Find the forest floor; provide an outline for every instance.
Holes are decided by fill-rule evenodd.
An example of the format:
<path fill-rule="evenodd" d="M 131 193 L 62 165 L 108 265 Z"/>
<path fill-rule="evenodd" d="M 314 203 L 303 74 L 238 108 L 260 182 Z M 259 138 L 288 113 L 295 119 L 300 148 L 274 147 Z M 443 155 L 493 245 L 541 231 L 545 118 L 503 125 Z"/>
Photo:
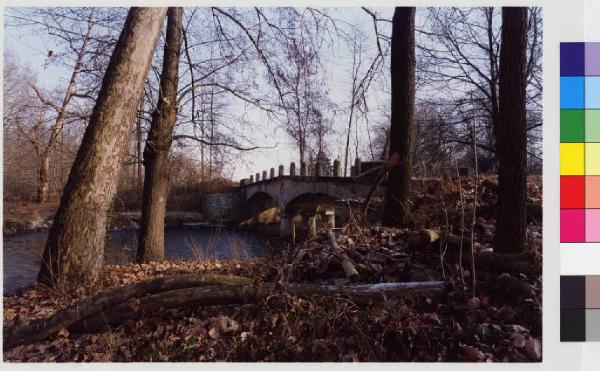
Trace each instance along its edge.
<path fill-rule="evenodd" d="M 542 190 L 540 177 L 532 177 L 528 185 L 530 206 L 526 255 L 531 257 L 530 265 L 500 266 L 476 258 L 474 272 L 468 256 L 493 256 L 495 182 L 493 178 L 484 179 L 479 183 L 476 215 L 473 219 L 474 182 L 473 178 L 462 178 L 461 183 L 448 177 L 441 182 L 427 185 L 414 191 L 413 218 L 405 228 L 384 228 L 356 222 L 335 231 L 337 243 L 352 261 L 359 275 L 357 283 L 428 281 L 445 281 L 444 288 L 440 293 L 395 297 L 360 304 L 341 296 L 313 296 L 301 298 L 282 289 L 255 302 L 241 305 L 193 306 L 142 313 L 121 325 L 93 333 L 78 333 L 66 328 L 45 340 L 5 349 L 4 360 L 9 362 L 30 361 L 400 361 L 541 362 L 542 310 L 542 292 L 541 265 L 542 243 L 541 202 Z M 325 232 L 321 231 L 317 236 L 285 249 L 279 254 L 268 258 L 239 261 L 171 261 L 154 264 L 106 266 L 98 283 L 56 291 L 37 284 L 30 286 L 4 297 L 4 326 L 26 323 L 37 318 L 44 318 L 86 297 L 108 289 L 175 273 L 218 273 L 252 278 L 257 284 L 282 281 L 283 272 L 287 271 L 286 282 L 296 282 L 339 285 L 349 283 L 342 267 L 335 258 Z M 457 247 L 455 241 L 445 238 L 429 243 L 424 228 L 462 237 L 463 257 L 462 269 L 456 258 Z"/>

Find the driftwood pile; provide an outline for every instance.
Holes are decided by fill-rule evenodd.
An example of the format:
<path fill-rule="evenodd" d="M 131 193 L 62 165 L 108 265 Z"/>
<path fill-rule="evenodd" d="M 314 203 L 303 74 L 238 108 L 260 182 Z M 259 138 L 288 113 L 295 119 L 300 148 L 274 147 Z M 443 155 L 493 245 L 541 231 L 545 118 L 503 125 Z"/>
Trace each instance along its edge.
<path fill-rule="evenodd" d="M 444 280 L 439 264 L 458 266 L 460 262 L 467 270 L 471 265 L 471 242 L 467 236 L 463 237 L 433 229 L 424 229 L 416 231 L 405 229 L 383 229 L 372 227 L 350 237 L 344 234 L 337 236 L 331 231 L 326 234 L 321 234 L 303 244 L 293 253 L 281 274 L 284 282 L 322 282 L 342 284 L 356 282 L 388 282 L 421 281 L 431 279 Z M 496 273 L 510 273 L 531 272 L 536 265 L 534 255 L 529 252 L 514 254 L 498 254 L 491 252 L 474 251 L 475 264 L 480 270 Z"/>

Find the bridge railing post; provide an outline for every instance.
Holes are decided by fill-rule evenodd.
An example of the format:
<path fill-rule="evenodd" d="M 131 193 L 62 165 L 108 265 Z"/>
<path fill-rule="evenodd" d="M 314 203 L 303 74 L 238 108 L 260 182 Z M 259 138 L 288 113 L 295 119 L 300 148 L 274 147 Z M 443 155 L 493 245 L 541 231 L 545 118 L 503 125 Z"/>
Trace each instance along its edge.
<path fill-rule="evenodd" d="M 267 172 L 268 171 L 264 170 L 263 169 L 262 176 L 263 181 L 266 180 L 267 180 Z"/>
<path fill-rule="evenodd" d="M 335 177 L 339 177 L 340 175 L 340 161 L 336 159 L 333 164 L 333 176 Z"/>
<path fill-rule="evenodd" d="M 256 182 L 260 182 L 260 173 L 257 172 L 255 178 L 256 176 Z"/>
<path fill-rule="evenodd" d="M 275 172 L 274 168 L 271 168 L 270 171 L 270 179 L 276 178 L 275 177 Z"/>
<path fill-rule="evenodd" d="M 305 162 L 301 162 L 300 171 L 300 176 L 307 176 L 307 167 Z"/>
<path fill-rule="evenodd" d="M 322 165 L 320 161 L 317 161 L 315 164 L 315 176 L 317 177 L 321 177 L 322 175 Z"/>
<path fill-rule="evenodd" d="M 362 173 L 362 162 L 360 158 L 356 158 L 355 161 L 355 175 L 358 175 Z"/>
<path fill-rule="evenodd" d="M 279 177 L 283 177 L 284 175 L 284 167 L 283 165 L 279 165 L 278 174 Z"/>
<path fill-rule="evenodd" d="M 249 180 L 250 183 L 253 183 L 254 181 L 254 175 L 250 175 Z"/>
<path fill-rule="evenodd" d="M 289 175 L 292 176 L 296 176 L 296 167 L 295 162 L 291 162 L 290 165 L 290 171 Z"/>

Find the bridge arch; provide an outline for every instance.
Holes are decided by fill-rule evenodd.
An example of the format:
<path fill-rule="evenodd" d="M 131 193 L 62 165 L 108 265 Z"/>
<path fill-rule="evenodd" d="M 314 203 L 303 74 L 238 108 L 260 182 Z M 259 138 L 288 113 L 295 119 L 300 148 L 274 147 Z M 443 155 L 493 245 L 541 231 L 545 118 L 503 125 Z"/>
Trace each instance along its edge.
<path fill-rule="evenodd" d="M 300 230 L 309 229 L 312 224 L 316 227 L 328 225 L 335 227 L 335 202 L 339 198 L 330 194 L 320 193 L 314 193 L 303 193 L 288 201 L 281 213 L 281 232 L 283 236 L 287 233 L 286 229 L 292 227 L 295 231 Z"/>
<path fill-rule="evenodd" d="M 244 225 L 271 224 L 280 222 L 280 209 L 279 204 L 275 198 L 267 192 L 260 191 L 255 193 L 245 201 L 240 210 L 241 220 L 240 224 Z"/>
<path fill-rule="evenodd" d="M 317 216 L 322 224 L 327 223 L 335 226 L 335 200 L 364 197 L 369 191 L 371 187 L 369 183 L 348 177 L 285 176 L 280 176 L 252 183 L 244 183 L 241 188 L 246 203 L 253 203 L 267 197 L 276 203 L 282 236 L 286 236 L 297 222 L 306 225 L 308 221 L 315 221 Z M 264 214 L 260 214 L 270 208 L 264 208 L 258 212 L 258 220 L 263 220 L 266 215 L 273 216 L 274 204 L 270 203 L 271 212 Z M 277 219 L 271 219 L 274 223 Z"/>
<path fill-rule="evenodd" d="M 283 214 L 292 215 L 304 214 L 309 215 L 313 215 L 317 213 L 325 211 L 325 209 L 333 208 L 335 205 L 335 201 L 339 199 L 332 195 L 321 193 L 303 193 L 289 200 L 282 211 Z"/>

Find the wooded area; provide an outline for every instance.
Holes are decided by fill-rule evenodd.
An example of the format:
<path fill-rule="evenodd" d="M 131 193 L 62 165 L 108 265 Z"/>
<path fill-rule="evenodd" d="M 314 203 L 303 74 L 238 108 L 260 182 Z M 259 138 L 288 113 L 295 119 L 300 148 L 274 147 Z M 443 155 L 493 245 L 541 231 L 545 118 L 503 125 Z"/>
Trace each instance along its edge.
<path fill-rule="evenodd" d="M 27 231 L 35 215 L 46 213 L 52 217 L 36 283 L 4 295 L 4 359 L 10 361 L 153 361 L 157 360 L 308 361 L 541 361 L 541 136 L 542 16 L 539 8 L 269 8 L 141 8 L 13 8 L 7 11 L 7 29 L 34 30 L 57 51 L 49 49 L 44 63 L 57 77 L 31 70 L 17 45 L 7 42 L 4 75 L 4 232 Z M 256 224 L 280 224 L 280 236 L 269 236 L 269 256 L 222 260 L 194 251 L 195 260 L 174 259 L 166 249 L 167 211 L 194 210 L 206 217 L 221 204 L 209 202 L 211 196 L 227 202 L 238 217 L 228 221 L 231 229 Z M 127 265 L 105 262 L 117 211 L 140 213 L 136 244 Z M 246 198 L 250 187 L 280 180 L 282 195 L 287 182 L 311 182 L 314 190 L 280 201 L 264 189 Z M 246 171 L 253 160 L 268 169 L 237 182 L 232 175 Z M 289 155 L 292 161 L 288 174 L 281 164 L 260 162 L 261 154 L 273 162 Z M 366 190 L 357 199 L 342 196 L 341 188 Z"/>

